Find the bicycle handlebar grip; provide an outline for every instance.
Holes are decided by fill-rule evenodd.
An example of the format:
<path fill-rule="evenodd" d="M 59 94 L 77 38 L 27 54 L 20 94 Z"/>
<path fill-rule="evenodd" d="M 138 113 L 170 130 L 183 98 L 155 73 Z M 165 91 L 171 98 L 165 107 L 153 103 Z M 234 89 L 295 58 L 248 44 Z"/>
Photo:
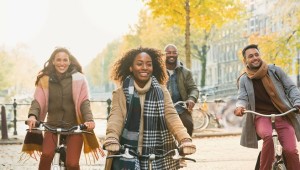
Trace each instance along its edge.
<path fill-rule="evenodd" d="M 80 130 L 84 130 L 88 128 L 87 127 L 85 124 L 80 124 L 79 127 L 80 125 Z"/>
<path fill-rule="evenodd" d="M 196 162 L 196 160 L 191 158 L 185 157 L 180 158 L 182 159 L 191 161 Z"/>

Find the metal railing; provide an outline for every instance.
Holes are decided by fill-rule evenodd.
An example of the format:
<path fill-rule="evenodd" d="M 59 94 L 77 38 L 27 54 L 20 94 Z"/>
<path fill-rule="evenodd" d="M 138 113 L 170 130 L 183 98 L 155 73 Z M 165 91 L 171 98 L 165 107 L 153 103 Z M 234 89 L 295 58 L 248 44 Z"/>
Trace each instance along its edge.
<path fill-rule="evenodd" d="M 29 108 L 31 104 L 29 103 L 17 103 L 16 99 L 14 99 L 13 103 L 3 104 L 2 103 L 1 110 L 1 127 L 2 139 L 8 139 L 8 125 L 7 123 L 8 121 L 13 122 L 13 129 L 14 127 L 13 135 L 18 135 L 17 128 L 17 122 L 19 121 L 23 121 L 27 120 L 27 113 Z M 95 100 L 91 101 L 91 105 L 102 103 L 106 103 L 106 115 L 102 116 L 103 117 L 96 116 L 95 119 L 106 119 L 108 114 L 110 113 L 112 100 L 109 98 L 106 100 Z M 13 119 L 14 120 L 10 121 L 11 119 L 10 118 L 12 114 L 13 111 Z M 22 106 L 26 106 L 28 108 L 21 108 Z M 19 112 L 23 114 L 24 115 L 19 114 Z M 93 106 L 92 108 L 92 113 L 93 111 Z M 26 112 L 26 114 L 22 113 L 25 112 Z M 100 109 L 103 108 L 102 106 Z M 9 119 L 6 118 L 10 117 L 9 118 Z M 23 110 L 25 111 L 20 111 Z M 19 116 L 19 120 L 18 118 Z"/>

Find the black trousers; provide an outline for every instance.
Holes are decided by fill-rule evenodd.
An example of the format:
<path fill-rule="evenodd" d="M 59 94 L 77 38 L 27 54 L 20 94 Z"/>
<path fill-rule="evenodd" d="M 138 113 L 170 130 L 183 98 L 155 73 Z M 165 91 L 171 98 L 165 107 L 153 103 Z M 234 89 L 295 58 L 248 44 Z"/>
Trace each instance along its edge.
<path fill-rule="evenodd" d="M 179 116 L 183 124 L 186 128 L 189 135 L 192 137 L 193 129 L 194 129 L 193 126 L 194 128 L 193 120 L 191 115 L 188 111 L 188 110 L 184 111 L 183 113 L 179 114 Z"/>

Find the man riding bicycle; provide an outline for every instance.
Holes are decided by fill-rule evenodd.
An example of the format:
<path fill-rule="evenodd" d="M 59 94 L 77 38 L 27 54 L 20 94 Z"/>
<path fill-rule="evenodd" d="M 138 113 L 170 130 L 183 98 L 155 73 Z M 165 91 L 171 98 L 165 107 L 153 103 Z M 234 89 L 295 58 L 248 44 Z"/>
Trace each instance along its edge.
<path fill-rule="evenodd" d="M 285 112 L 293 107 L 300 108 L 300 93 L 297 87 L 282 69 L 274 65 L 268 65 L 261 59 L 259 50 L 257 45 L 252 44 L 245 47 L 242 52 L 243 56 L 243 61 L 245 65 L 245 72 L 238 78 L 238 99 L 234 113 L 237 116 L 242 116 L 245 109 L 251 110 L 265 114 L 277 114 Z M 262 139 L 263 143 L 260 161 L 260 170 L 270 170 L 274 159 L 274 145 L 272 139 L 272 126 L 270 118 L 259 116 L 255 116 L 251 114 L 247 114 L 245 118 L 245 123 L 243 127 L 240 145 L 247 147 L 254 148 L 258 148 L 258 140 Z M 283 147 L 283 151 L 286 158 L 287 165 L 287 169 L 292 170 L 299 170 L 300 166 L 296 140 L 300 141 L 300 117 L 295 112 L 285 117 L 277 117 L 275 127 L 278 133 L 279 141 Z"/>

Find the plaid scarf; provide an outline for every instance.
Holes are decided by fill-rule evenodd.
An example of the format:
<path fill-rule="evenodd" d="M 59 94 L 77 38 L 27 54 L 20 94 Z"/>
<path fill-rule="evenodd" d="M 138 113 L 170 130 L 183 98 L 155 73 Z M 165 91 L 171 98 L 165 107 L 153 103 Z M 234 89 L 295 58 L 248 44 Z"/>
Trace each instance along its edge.
<path fill-rule="evenodd" d="M 143 139 L 142 154 L 147 155 L 153 153 L 158 154 L 162 154 L 168 151 L 176 148 L 176 144 L 174 138 L 170 133 L 167 128 L 165 117 L 164 106 L 164 95 L 162 90 L 156 78 L 153 75 L 150 89 L 146 94 L 144 105 L 143 118 L 144 122 L 143 126 L 144 130 L 143 135 Z M 121 139 L 121 144 L 125 144 L 122 139 L 130 126 L 126 126 L 126 124 L 135 123 L 134 121 L 140 118 L 129 119 L 129 117 L 140 117 L 134 114 L 139 114 L 141 113 L 133 112 L 131 111 L 135 110 L 134 107 L 139 107 L 141 106 L 135 102 L 140 102 L 139 100 L 135 99 L 136 93 L 134 89 L 134 81 L 133 77 L 129 76 L 124 80 L 123 86 L 123 90 L 125 94 L 126 98 L 127 108 L 127 116 L 124 128 Z M 164 158 L 153 161 L 153 169 L 160 169 L 165 170 L 176 169 L 179 167 L 179 163 L 177 160 L 173 160 L 171 156 L 169 156 Z M 124 164 L 128 163 L 132 165 L 133 169 L 148 169 L 148 159 L 135 159 L 134 161 L 130 161 L 125 160 Z M 138 134 L 132 142 L 138 144 Z M 135 131 L 137 134 L 139 127 L 139 122 Z M 131 114 L 135 115 L 133 116 Z"/>

